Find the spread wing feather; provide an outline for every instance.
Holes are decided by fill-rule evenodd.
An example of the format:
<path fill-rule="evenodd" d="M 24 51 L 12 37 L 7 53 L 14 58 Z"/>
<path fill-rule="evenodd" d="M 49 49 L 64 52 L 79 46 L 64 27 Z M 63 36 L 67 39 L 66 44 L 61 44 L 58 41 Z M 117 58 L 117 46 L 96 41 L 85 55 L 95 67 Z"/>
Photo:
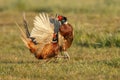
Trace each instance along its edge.
<path fill-rule="evenodd" d="M 31 37 L 34 37 L 37 42 L 40 43 L 47 43 L 52 41 L 52 37 L 54 30 L 53 31 L 53 26 L 51 26 L 51 23 L 50 23 L 48 15 L 44 13 L 43 13 L 39 14 L 39 16 L 36 16 L 34 22 L 34 27 L 31 32 Z"/>

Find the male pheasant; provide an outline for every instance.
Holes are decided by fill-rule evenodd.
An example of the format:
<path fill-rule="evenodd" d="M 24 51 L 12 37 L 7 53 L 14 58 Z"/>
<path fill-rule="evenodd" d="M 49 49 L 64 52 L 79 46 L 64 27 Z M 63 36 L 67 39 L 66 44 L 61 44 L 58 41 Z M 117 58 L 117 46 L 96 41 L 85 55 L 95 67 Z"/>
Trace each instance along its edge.
<path fill-rule="evenodd" d="M 58 36 L 58 32 L 56 31 L 54 31 L 54 27 L 58 27 L 58 26 L 51 23 L 49 18 L 47 14 L 43 13 L 39 14 L 39 16 L 36 16 L 34 22 L 34 27 L 31 32 L 32 33 L 29 33 L 28 26 L 26 21 L 24 17 L 24 21 L 25 33 L 24 31 L 20 26 L 19 28 L 21 32 L 21 38 L 27 47 L 29 48 L 30 52 L 34 54 L 37 59 L 48 59 L 54 57 L 56 57 L 58 55 L 59 51 Z M 56 22 L 56 24 L 59 22 L 54 21 L 55 24 Z"/>
<path fill-rule="evenodd" d="M 74 33 L 72 25 L 69 23 L 68 24 L 67 17 L 59 15 L 58 16 L 57 18 L 60 23 L 61 24 L 59 29 L 60 35 L 61 37 L 59 41 L 60 51 L 62 52 L 63 51 L 66 57 L 70 59 L 70 57 L 67 51 L 68 47 L 69 49 L 73 41 L 74 35 Z"/>
<path fill-rule="evenodd" d="M 24 24 L 25 32 L 20 26 L 19 28 L 21 32 L 21 38 L 25 44 L 29 49 L 31 53 L 33 53 L 37 59 L 48 59 L 54 57 L 58 57 L 59 53 L 63 51 L 65 55 L 65 57 L 70 58 L 67 52 L 67 49 L 71 46 L 73 39 L 73 29 L 71 25 L 67 22 L 67 18 L 63 16 L 58 15 L 56 20 L 56 18 L 49 18 L 47 14 L 43 13 L 42 13 L 40 14 L 38 15 L 40 16 L 36 16 L 34 22 L 34 26 L 30 34 L 30 31 L 29 33 L 27 22 L 24 15 Z"/>

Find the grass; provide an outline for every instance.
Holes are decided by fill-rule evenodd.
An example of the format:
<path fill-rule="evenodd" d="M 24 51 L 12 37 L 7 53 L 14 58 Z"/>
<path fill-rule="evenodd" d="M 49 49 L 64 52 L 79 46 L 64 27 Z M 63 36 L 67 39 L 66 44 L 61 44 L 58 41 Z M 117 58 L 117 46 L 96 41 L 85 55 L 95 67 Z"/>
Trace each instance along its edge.
<path fill-rule="evenodd" d="M 119 80 L 120 78 L 120 27 L 119 23 L 120 23 L 119 7 L 119 0 L 93 0 L 89 1 L 81 0 L 79 4 L 77 0 L 74 1 L 74 5 L 71 1 L 64 0 L 64 5 L 62 0 L 61 1 L 53 0 L 53 3 L 49 0 L 45 3 L 46 2 L 42 0 L 38 2 L 37 2 L 30 0 L 27 2 L 23 0 L 7 0 L 7 2 L 4 1 L 6 0 L 1 0 L 0 3 L 0 58 L 0 80 Z M 29 51 L 24 45 L 19 36 L 19 31 L 15 23 L 16 22 L 21 26 L 23 25 L 22 20 L 22 12 L 26 10 L 26 14 L 30 29 L 32 28 L 33 24 L 33 20 L 36 15 L 38 15 L 38 13 L 43 11 L 48 13 L 53 16 L 56 12 L 64 15 L 68 17 L 69 22 L 73 25 L 75 34 L 74 41 L 71 47 L 68 51 L 71 57 L 72 58 L 68 61 L 67 61 L 63 59 L 59 60 L 58 63 L 54 63 L 54 62 L 42 64 L 40 64 L 44 62 L 41 60 L 37 60 Z M 67 6 L 68 3 L 72 5 Z M 4 5 L 2 4 L 5 3 Z"/>

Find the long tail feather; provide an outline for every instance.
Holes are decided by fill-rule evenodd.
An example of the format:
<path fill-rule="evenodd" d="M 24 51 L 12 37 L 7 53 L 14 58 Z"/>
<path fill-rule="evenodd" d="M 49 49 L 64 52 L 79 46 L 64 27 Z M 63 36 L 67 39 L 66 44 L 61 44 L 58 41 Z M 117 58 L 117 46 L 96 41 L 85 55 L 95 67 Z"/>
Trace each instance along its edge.
<path fill-rule="evenodd" d="M 24 26 L 26 33 L 27 38 L 31 37 L 30 36 L 30 33 L 28 28 L 28 24 L 25 17 L 25 13 L 23 13 L 23 18 Z"/>
<path fill-rule="evenodd" d="M 30 46 L 29 48 L 27 40 L 23 37 L 21 35 L 21 38 L 24 43 L 26 47 L 30 49 Z"/>
<path fill-rule="evenodd" d="M 22 40 L 26 46 L 27 47 L 29 48 L 28 43 L 29 40 L 26 35 L 22 28 L 16 23 L 16 24 L 19 29 L 21 33 L 21 38 Z"/>

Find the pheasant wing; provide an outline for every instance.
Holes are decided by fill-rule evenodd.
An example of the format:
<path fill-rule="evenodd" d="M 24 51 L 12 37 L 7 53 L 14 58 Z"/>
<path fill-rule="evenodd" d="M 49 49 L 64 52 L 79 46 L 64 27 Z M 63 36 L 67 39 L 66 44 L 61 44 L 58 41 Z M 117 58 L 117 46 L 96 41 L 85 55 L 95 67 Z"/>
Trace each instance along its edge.
<path fill-rule="evenodd" d="M 39 16 L 36 16 L 34 22 L 34 27 L 31 32 L 31 37 L 35 38 L 35 42 L 36 41 L 39 43 L 47 44 L 47 43 L 51 42 L 53 33 L 54 32 L 53 27 L 52 25 L 51 27 L 51 23 L 50 23 L 48 15 L 44 13 L 40 13 Z"/>

